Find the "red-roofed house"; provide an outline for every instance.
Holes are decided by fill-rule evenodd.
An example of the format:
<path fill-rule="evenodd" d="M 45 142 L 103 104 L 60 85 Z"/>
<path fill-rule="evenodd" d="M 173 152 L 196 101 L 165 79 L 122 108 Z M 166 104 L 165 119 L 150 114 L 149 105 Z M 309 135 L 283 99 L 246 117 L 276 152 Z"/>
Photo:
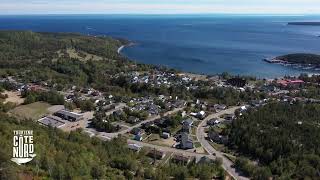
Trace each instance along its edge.
<path fill-rule="evenodd" d="M 304 84 L 304 81 L 303 80 L 295 79 L 297 80 L 283 79 L 282 80 L 278 80 L 277 83 L 278 84 L 283 87 L 299 87 Z"/>

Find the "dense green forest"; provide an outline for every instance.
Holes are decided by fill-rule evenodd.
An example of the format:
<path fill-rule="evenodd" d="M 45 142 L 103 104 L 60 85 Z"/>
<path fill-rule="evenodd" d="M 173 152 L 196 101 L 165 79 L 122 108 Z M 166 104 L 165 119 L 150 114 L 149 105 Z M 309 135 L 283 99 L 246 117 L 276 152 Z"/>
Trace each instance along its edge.
<path fill-rule="evenodd" d="M 229 146 L 237 151 L 244 156 L 248 156 L 259 163 L 264 169 L 262 171 L 266 176 L 272 173 L 274 177 L 281 179 L 319 179 L 320 171 L 320 110 L 320 105 L 316 104 L 296 104 L 292 105 L 281 103 L 271 103 L 257 110 L 252 110 L 240 117 L 232 123 L 232 128 L 229 137 L 230 142 Z M 240 158 L 235 164 L 248 175 L 252 175 L 255 171 L 253 166 L 249 164 Z"/>
<path fill-rule="evenodd" d="M 116 53 L 117 48 L 122 45 L 122 41 L 109 38 L 101 37 L 84 36 L 79 34 L 63 33 L 37 33 L 29 31 L 0 31 L 0 48 L 1 60 L 13 60 L 17 61 L 18 60 L 22 61 L 26 63 L 30 60 L 36 60 L 51 59 L 52 57 L 59 58 L 59 50 L 62 55 L 66 52 L 61 50 L 74 49 L 78 51 L 76 52 L 88 53 L 112 59 L 118 59 L 119 55 Z"/>
<path fill-rule="evenodd" d="M 282 60 L 285 61 L 292 63 L 303 64 L 312 64 L 319 65 L 320 63 L 320 55 L 313 54 L 301 53 L 297 53 L 295 54 L 290 54 L 282 56 L 277 57 L 276 59 Z"/>
<path fill-rule="evenodd" d="M 125 93 L 129 95 L 131 94 L 114 83 L 114 74 L 129 72 L 134 70 L 139 71 L 148 71 L 152 69 L 152 66 L 133 63 L 117 53 L 117 48 L 127 43 L 126 41 L 103 37 L 84 36 L 79 34 L 61 33 L 40 33 L 25 31 L 0 31 L 0 77 L 14 76 L 19 79 L 25 82 L 41 82 L 45 81 L 49 86 L 57 90 L 61 90 L 65 88 L 69 88 L 73 85 L 83 87 L 92 87 L 103 91 L 122 95 Z"/>
<path fill-rule="evenodd" d="M 25 91 L 20 95 L 24 98 L 25 98 L 24 104 L 28 104 L 33 103 L 38 101 L 42 101 L 47 102 L 50 104 L 55 105 L 63 105 L 64 103 L 64 98 L 62 95 L 55 91 L 41 92 L 29 91 Z"/>
<path fill-rule="evenodd" d="M 79 34 L 61 33 L 40 33 L 25 31 L 0 31 L 0 76 L 4 77 L 13 76 L 25 82 L 41 82 L 45 81 L 49 86 L 57 90 L 61 90 L 65 88 L 69 88 L 73 85 L 83 87 L 93 87 L 101 90 L 105 92 L 114 92 L 115 95 L 120 93 L 120 97 L 124 93 L 131 94 L 113 84 L 113 76 L 121 72 L 127 72 L 135 70 L 150 70 L 152 66 L 141 64 L 136 64 L 128 60 L 117 53 L 117 48 L 127 43 L 126 41 L 103 37 L 84 36 Z"/>

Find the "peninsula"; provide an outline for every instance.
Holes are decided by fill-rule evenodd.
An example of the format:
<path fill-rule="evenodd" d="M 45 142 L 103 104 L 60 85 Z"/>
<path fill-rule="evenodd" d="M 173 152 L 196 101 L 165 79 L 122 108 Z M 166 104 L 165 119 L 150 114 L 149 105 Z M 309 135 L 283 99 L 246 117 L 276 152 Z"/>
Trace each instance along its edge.
<path fill-rule="evenodd" d="M 276 57 L 271 59 L 264 59 L 266 62 L 273 63 L 292 64 L 309 65 L 320 65 L 320 55 L 315 54 L 301 53 L 297 53 L 293 54 L 289 54 L 281 56 Z"/>
<path fill-rule="evenodd" d="M 289 22 L 288 25 L 294 25 L 309 26 L 320 26 L 320 22 Z"/>

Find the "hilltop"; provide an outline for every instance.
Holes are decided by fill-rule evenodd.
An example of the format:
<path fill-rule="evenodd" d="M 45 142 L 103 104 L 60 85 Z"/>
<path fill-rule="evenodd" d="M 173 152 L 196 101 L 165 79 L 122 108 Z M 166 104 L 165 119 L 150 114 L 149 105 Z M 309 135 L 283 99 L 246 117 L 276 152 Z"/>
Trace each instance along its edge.
<path fill-rule="evenodd" d="M 120 58 L 116 50 L 122 45 L 126 43 L 124 40 L 119 40 L 107 37 L 103 37 L 85 36 L 80 34 L 70 33 L 43 33 L 27 31 L 0 31 L 0 61 L 22 61 L 26 62 L 36 60 L 42 60 L 64 58 L 73 58 L 81 60 L 96 60 L 104 58 L 112 59 L 116 59 Z"/>

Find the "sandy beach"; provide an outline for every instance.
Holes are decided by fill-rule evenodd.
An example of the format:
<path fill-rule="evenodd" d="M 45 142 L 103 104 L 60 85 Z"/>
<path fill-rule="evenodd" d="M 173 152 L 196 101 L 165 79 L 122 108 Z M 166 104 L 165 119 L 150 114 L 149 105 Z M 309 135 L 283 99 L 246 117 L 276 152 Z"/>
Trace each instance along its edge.
<path fill-rule="evenodd" d="M 125 46 L 126 45 L 123 45 L 119 47 L 117 51 L 118 53 L 119 54 L 120 54 L 122 50 Z"/>

